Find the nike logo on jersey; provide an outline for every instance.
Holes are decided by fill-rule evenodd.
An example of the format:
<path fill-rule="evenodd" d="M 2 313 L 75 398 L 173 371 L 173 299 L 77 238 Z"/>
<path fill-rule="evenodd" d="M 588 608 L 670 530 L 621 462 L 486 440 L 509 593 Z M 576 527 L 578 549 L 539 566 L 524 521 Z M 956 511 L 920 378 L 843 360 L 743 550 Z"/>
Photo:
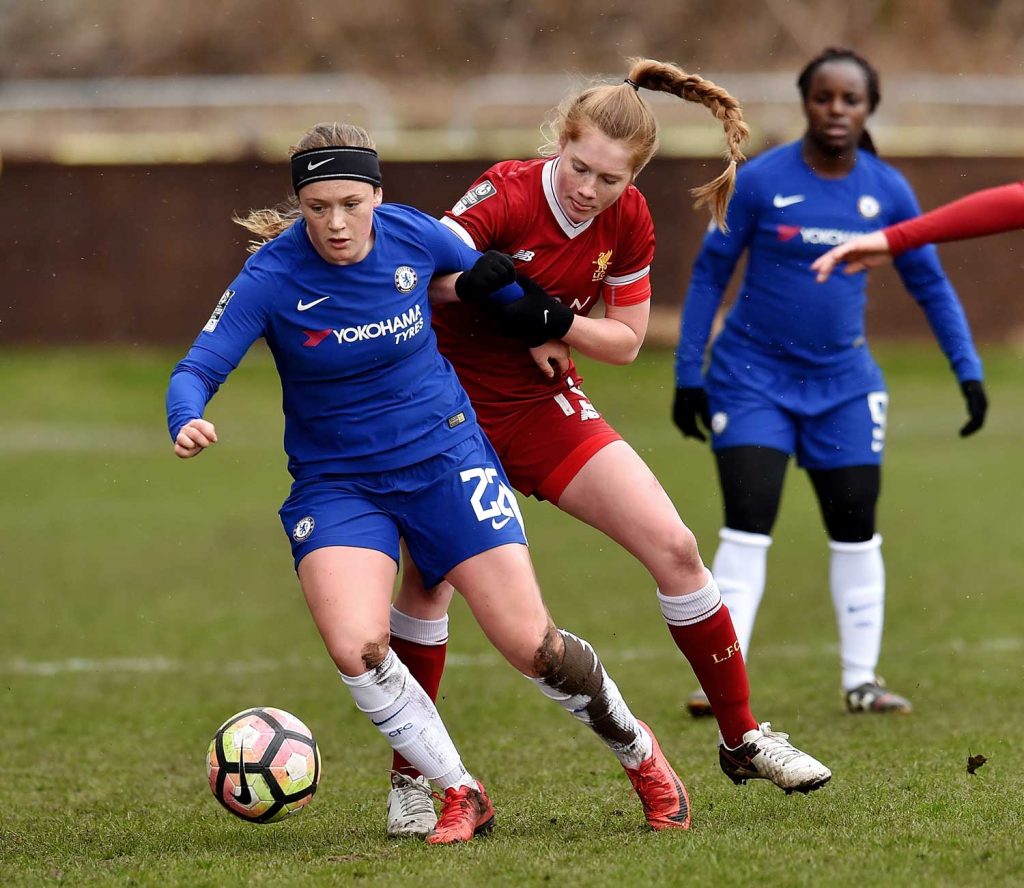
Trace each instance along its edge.
<path fill-rule="evenodd" d="M 330 298 L 329 296 L 319 298 L 309 303 L 305 303 L 300 299 L 297 304 L 298 311 L 302 312 L 306 311 Z"/>
<path fill-rule="evenodd" d="M 315 163 L 311 161 L 308 162 L 307 169 L 308 171 L 312 171 L 316 169 L 321 166 L 331 162 L 334 158 L 332 157 Z"/>
<path fill-rule="evenodd" d="M 802 202 L 806 199 L 804 195 L 798 195 L 784 196 L 777 193 L 773 199 L 773 205 L 777 208 L 783 208 Z"/>

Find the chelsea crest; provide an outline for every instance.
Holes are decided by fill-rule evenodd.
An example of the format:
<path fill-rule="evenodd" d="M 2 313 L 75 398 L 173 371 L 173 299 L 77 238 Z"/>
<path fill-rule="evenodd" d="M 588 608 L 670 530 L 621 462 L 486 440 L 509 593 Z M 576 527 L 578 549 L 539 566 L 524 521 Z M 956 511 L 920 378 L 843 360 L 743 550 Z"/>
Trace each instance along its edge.
<path fill-rule="evenodd" d="M 876 217 L 880 211 L 880 206 L 878 200 L 870 195 L 863 195 L 858 199 L 857 208 L 861 216 L 868 219 Z"/>
<path fill-rule="evenodd" d="M 406 265 L 402 265 L 396 269 L 394 278 L 397 289 L 403 293 L 407 293 L 411 291 L 416 287 L 418 280 L 418 275 L 414 269 Z"/>

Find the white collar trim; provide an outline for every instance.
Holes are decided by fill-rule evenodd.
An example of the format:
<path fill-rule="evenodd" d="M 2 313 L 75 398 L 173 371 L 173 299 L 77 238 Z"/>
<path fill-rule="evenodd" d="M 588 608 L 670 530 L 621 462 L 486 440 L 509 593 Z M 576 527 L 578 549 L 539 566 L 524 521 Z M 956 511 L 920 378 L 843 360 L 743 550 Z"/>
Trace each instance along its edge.
<path fill-rule="evenodd" d="M 555 188 L 555 176 L 560 159 L 557 155 L 544 164 L 542 175 L 543 188 L 546 200 L 556 221 L 563 232 L 571 239 L 576 237 L 586 231 L 593 222 L 593 218 L 589 218 L 583 222 L 577 223 L 570 218 L 557 199 Z"/>

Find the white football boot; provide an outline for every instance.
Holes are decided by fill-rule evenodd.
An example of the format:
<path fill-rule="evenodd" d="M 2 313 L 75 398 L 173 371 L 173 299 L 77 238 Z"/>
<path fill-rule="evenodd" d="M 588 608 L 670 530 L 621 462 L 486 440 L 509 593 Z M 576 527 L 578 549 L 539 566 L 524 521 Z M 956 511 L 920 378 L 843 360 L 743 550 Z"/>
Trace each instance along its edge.
<path fill-rule="evenodd" d="M 855 688 L 845 692 L 846 707 L 849 712 L 854 713 L 862 712 L 908 714 L 913 711 L 913 706 L 907 698 L 889 691 L 883 678 L 876 676 L 875 681 L 862 684 Z"/>
<path fill-rule="evenodd" d="M 762 779 L 769 780 L 787 793 L 797 792 L 806 793 L 819 788 L 829 781 L 832 775 L 829 769 L 811 756 L 794 747 L 788 740 L 788 734 L 771 730 L 771 724 L 766 722 L 743 734 L 743 743 L 735 749 L 729 749 L 723 745 L 719 746 L 720 765 L 725 774 L 737 784 L 742 784 L 751 779 Z"/>
<path fill-rule="evenodd" d="M 423 838 L 434 829 L 437 819 L 434 807 L 432 789 L 427 779 L 422 776 L 414 778 L 393 770 L 391 779 L 392 787 L 388 797 L 387 835 L 391 838 Z"/>

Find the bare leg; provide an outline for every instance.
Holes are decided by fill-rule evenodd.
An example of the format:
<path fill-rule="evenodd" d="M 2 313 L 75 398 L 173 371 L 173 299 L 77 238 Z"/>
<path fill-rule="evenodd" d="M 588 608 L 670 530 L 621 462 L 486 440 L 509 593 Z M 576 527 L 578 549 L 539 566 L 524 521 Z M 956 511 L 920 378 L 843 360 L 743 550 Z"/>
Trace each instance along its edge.
<path fill-rule="evenodd" d="M 706 584 L 706 571 L 694 536 L 681 519 L 675 507 L 658 480 L 636 452 L 625 441 L 616 441 L 603 448 L 591 458 L 569 484 L 558 501 L 558 507 L 604 533 L 622 546 L 644 564 L 665 596 L 689 595 Z"/>
<path fill-rule="evenodd" d="M 648 825 L 657 830 L 689 828 L 690 820 L 689 802 L 684 786 L 661 751 L 652 732 L 635 718 L 591 646 L 584 640 L 555 627 L 541 597 L 525 545 L 503 545 L 470 558 L 451 571 L 449 577 L 464 596 L 485 634 L 510 663 L 532 679 L 542 693 L 591 728 L 621 762 L 643 806 Z"/>
<path fill-rule="evenodd" d="M 749 683 L 732 622 L 713 577 L 703 564 L 694 535 L 685 525 L 668 496 L 646 464 L 627 443 L 618 440 L 596 452 L 568 486 L 559 500 L 559 507 L 608 535 L 641 561 L 657 582 L 659 602 L 674 641 L 691 665 L 710 702 L 725 742 L 732 747 L 739 745 L 744 734 L 758 725 L 749 707 Z"/>
<path fill-rule="evenodd" d="M 486 551 L 458 565 L 448 576 L 462 593 L 482 629 L 492 643 L 515 668 L 537 682 L 543 692 L 593 729 L 625 765 L 635 767 L 651 754 L 651 744 L 590 646 L 585 642 L 556 628 L 541 597 L 527 549 L 524 545 L 505 545 Z"/>
<path fill-rule="evenodd" d="M 477 786 L 465 768 L 432 701 L 389 648 L 389 600 L 397 569 L 393 560 L 382 552 L 356 547 L 325 547 L 309 554 L 300 562 L 298 574 L 307 603 L 327 649 L 357 704 L 393 747 L 439 787 Z"/>
<path fill-rule="evenodd" d="M 401 612 L 411 617 L 422 620 L 437 620 L 446 616 L 455 589 L 446 580 L 429 590 L 425 588 L 422 575 L 410 556 L 404 540 L 401 544 L 402 562 L 402 575 L 400 587 L 394 603 L 395 607 Z"/>
<path fill-rule="evenodd" d="M 448 638 L 448 623 L 447 612 L 454 590 L 445 580 L 430 590 L 425 589 L 421 573 L 413 561 L 403 540 L 401 545 L 403 574 L 399 591 L 390 613 L 391 647 L 406 666 L 413 677 L 423 688 L 432 701 L 437 701 L 445 664 Z M 419 776 L 418 770 L 395 750 L 392 763 L 392 788 L 409 785 L 396 775 L 401 774 L 414 780 Z"/>

